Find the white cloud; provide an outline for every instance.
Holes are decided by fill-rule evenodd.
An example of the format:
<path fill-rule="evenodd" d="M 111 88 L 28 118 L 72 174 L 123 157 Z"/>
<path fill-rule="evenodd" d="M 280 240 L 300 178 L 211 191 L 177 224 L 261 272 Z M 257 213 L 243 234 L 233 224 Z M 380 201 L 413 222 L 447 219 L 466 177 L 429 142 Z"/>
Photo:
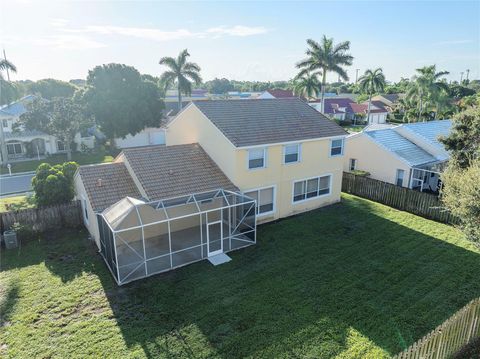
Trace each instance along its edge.
<path fill-rule="evenodd" d="M 242 37 L 262 34 L 269 31 L 265 27 L 251 27 L 238 25 L 231 27 L 222 26 L 210 28 L 205 31 L 195 32 L 185 29 L 179 29 L 171 31 L 164 31 L 156 28 L 134 27 L 128 27 L 104 25 L 90 25 L 80 29 L 63 29 L 64 32 L 77 33 L 89 33 L 103 35 L 117 35 L 140 38 L 160 42 L 191 38 L 205 38 L 210 37 L 217 38 L 221 36 L 238 36 Z"/>
<path fill-rule="evenodd" d="M 53 18 L 55 19 L 50 19 L 50 25 L 53 27 L 65 27 L 67 25 L 68 21 L 68 20 L 60 18 Z"/>
<path fill-rule="evenodd" d="M 106 45 L 104 44 L 81 35 L 54 35 L 47 37 L 39 39 L 35 41 L 36 45 L 51 47 L 59 49 L 71 49 L 75 50 L 92 49 L 105 47 Z"/>
<path fill-rule="evenodd" d="M 212 34 L 219 36 L 224 35 L 234 36 L 238 36 L 242 37 L 262 34 L 267 33 L 268 29 L 264 27 L 253 27 L 238 25 L 231 27 L 227 27 L 223 26 L 211 28 L 206 31 L 207 33 Z"/>

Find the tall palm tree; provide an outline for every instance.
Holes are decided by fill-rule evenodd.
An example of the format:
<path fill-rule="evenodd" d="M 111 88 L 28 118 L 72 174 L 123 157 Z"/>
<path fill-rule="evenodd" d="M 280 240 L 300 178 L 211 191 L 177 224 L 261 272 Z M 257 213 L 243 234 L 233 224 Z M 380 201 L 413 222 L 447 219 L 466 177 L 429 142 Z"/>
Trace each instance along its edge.
<path fill-rule="evenodd" d="M 364 75 L 359 78 L 359 87 L 361 91 L 368 94 L 369 98 L 367 114 L 367 123 L 369 123 L 370 114 L 371 108 L 372 95 L 375 93 L 383 92 L 386 84 L 385 76 L 384 76 L 382 68 L 378 68 L 373 71 L 369 69 L 365 71 Z"/>
<path fill-rule="evenodd" d="M 320 44 L 312 39 L 307 40 L 308 47 L 306 51 L 307 58 L 304 59 L 297 63 L 297 68 L 301 69 L 300 76 L 308 72 L 321 71 L 322 76 L 321 95 L 321 112 L 324 112 L 324 98 L 326 82 L 326 77 L 328 72 L 332 72 L 336 74 L 345 81 L 348 81 L 348 76 L 343 66 L 350 66 L 354 58 L 347 52 L 350 48 L 350 42 L 347 41 L 334 45 L 332 38 L 328 38 L 324 35 Z"/>
<path fill-rule="evenodd" d="M 317 72 L 315 73 L 305 73 L 299 76 L 295 77 L 293 85 L 293 93 L 297 96 L 302 97 L 308 99 L 317 98 L 321 85 L 318 77 L 319 73 Z"/>
<path fill-rule="evenodd" d="M 16 73 L 17 69 L 15 65 L 11 62 L 5 59 L 1 59 L 0 62 L 0 79 L 4 80 L 2 73 L 4 71 L 11 71 L 15 73 Z"/>
<path fill-rule="evenodd" d="M 166 88 L 176 85 L 178 92 L 178 102 L 179 110 L 182 110 L 182 93 L 188 96 L 192 91 L 192 80 L 196 85 L 200 84 L 202 80 L 199 73 L 201 69 L 196 63 L 191 62 L 187 62 L 187 59 L 190 55 L 186 49 L 180 53 L 176 59 L 172 57 L 164 57 L 160 59 L 159 64 L 167 66 L 169 69 L 160 76 L 160 83 Z"/>
<path fill-rule="evenodd" d="M 440 79 L 450 73 L 447 71 L 436 72 L 436 65 L 431 65 L 416 70 L 418 73 L 413 79 L 407 93 L 407 97 L 416 97 L 419 103 L 418 118 L 419 122 L 425 109 L 425 103 L 436 103 L 439 95 L 442 91 L 448 92 L 448 84 Z"/>

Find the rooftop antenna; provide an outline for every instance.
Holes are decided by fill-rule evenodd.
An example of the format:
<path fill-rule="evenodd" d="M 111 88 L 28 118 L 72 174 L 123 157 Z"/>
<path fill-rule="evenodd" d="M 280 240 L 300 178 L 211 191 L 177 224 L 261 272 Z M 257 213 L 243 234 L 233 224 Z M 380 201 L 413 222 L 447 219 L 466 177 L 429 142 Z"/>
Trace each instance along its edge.
<path fill-rule="evenodd" d="M 10 82 L 9 71 L 8 67 L 7 66 L 6 70 L 8 82 Z M 7 61 L 5 49 L 3 49 L 4 60 Z"/>

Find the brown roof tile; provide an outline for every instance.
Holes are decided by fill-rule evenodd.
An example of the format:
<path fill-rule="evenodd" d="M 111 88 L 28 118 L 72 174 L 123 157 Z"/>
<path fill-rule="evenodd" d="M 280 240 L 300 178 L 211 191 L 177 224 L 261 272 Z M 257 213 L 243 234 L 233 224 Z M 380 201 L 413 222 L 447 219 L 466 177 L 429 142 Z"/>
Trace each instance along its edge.
<path fill-rule="evenodd" d="M 141 199 L 141 195 L 123 162 L 117 163 L 112 163 L 95 165 L 83 166 L 79 167 L 79 174 L 85 187 L 88 198 L 94 211 L 101 211 L 106 208 L 127 196 Z"/>
<path fill-rule="evenodd" d="M 125 158 L 140 182 L 147 195 L 149 200 L 158 200 L 217 189 L 238 190 L 214 162 L 198 144 L 185 144 L 187 145 L 163 146 L 149 146 L 138 148 L 123 149 Z"/>

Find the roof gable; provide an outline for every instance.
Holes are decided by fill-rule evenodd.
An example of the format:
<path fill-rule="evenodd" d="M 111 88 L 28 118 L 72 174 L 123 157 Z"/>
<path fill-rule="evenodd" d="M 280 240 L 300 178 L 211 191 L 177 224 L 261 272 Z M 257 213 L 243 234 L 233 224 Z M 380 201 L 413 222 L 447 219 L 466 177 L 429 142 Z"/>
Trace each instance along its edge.
<path fill-rule="evenodd" d="M 452 125 L 452 120 L 438 120 L 434 121 L 422 122 L 406 124 L 401 125 L 401 127 L 415 134 L 435 147 L 441 151 L 445 151 L 444 145 L 439 141 L 439 137 L 448 136 L 451 131 Z"/>
<path fill-rule="evenodd" d="M 346 132 L 339 126 L 298 98 L 289 99 L 260 99 L 243 101 L 233 100 L 221 100 L 197 102 L 193 103 L 224 135 L 235 147 L 243 147 L 297 141 L 336 136 L 345 136 Z"/>

